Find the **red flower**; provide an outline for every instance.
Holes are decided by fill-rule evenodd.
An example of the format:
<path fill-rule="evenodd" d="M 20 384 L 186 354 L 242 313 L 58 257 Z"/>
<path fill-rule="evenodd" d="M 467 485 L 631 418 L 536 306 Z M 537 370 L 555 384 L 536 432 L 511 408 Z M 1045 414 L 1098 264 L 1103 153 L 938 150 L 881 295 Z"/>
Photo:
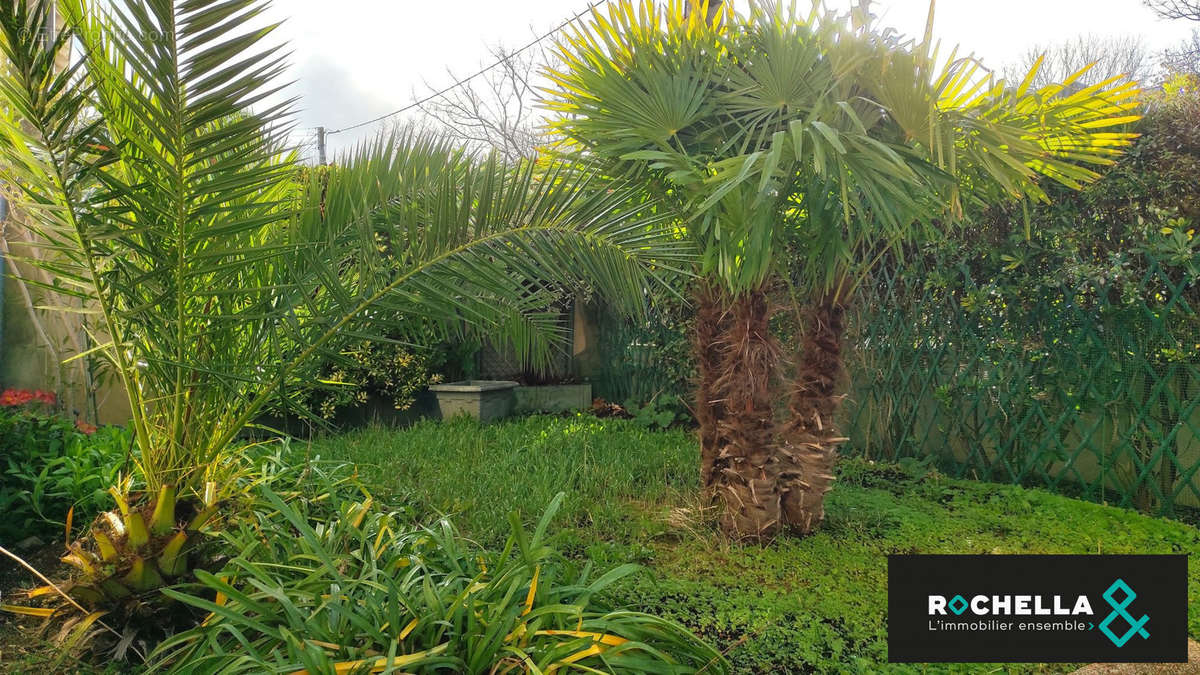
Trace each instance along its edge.
<path fill-rule="evenodd" d="M 55 405 L 57 401 L 56 395 L 52 392 L 42 390 L 6 389 L 0 395 L 0 406 L 5 407 L 14 407 L 23 406 L 32 402 L 49 406 Z"/>
<path fill-rule="evenodd" d="M 97 431 L 98 428 L 94 425 L 92 425 L 82 420 L 76 420 L 75 425 L 79 431 L 89 435 Z"/>
<path fill-rule="evenodd" d="M 22 406 L 33 400 L 34 394 L 27 390 L 6 389 L 3 393 L 0 393 L 0 406 L 9 407 Z"/>

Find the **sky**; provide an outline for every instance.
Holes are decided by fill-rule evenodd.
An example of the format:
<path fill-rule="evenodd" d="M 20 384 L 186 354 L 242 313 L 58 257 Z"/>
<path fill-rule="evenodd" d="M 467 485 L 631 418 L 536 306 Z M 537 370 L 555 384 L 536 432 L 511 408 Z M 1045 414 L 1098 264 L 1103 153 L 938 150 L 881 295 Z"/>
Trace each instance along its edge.
<path fill-rule="evenodd" d="M 547 32 L 588 6 L 590 0 L 449 0 L 430 2 L 403 0 L 275 0 L 272 18 L 285 20 L 280 36 L 291 43 L 293 94 L 300 96 L 297 139 L 311 143 L 318 125 L 333 131 L 388 113 L 478 70 L 490 61 L 489 46 L 516 48 Z M 938 0 L 934 34 L 948 44 L 956 44 L 982 58 L 985 64 L 997 69 L 1020 59 L 1031 47 L 1064 41 L 1082 35 L 1105 37 L 1138 36 L 1156 53 L 1185 39 L 1197 23 L 1161 20 L 1138 0 Z M 921 35 L 929 6 L 927 0 L 877 0 L 873 7 L 884 23 L 909 34 Z M 357 130 L 329 135 L 327 144 L 332 155 L 379 131 L 382 124 L 373 124 Z M 849 7 L 849 0 L 826 0 L 831 8 Z M 735 0 L 734 6 L 744 8 L 749 0 Z"/>

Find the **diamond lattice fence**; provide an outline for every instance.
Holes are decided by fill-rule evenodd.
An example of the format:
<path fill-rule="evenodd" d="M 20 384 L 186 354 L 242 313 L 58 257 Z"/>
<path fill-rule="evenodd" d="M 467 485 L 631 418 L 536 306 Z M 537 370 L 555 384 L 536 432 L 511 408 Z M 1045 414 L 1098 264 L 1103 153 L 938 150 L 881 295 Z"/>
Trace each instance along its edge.
<path fill-rule="evenodd" d="M 932 456 L 951 475 L 1038 486 L 1171 516 L 1178 508 L 1200 506 L 1200 280 L 1149 260 L 1138 284 L 1024 288 L 1019 300 L 930 284 L 916 267 L 880 272 L 874 285 L 860 295 L 848 347 L 851 386 L 843 412 L 842 426 L 850 440 L 845 452 L 880 459 Z"/>

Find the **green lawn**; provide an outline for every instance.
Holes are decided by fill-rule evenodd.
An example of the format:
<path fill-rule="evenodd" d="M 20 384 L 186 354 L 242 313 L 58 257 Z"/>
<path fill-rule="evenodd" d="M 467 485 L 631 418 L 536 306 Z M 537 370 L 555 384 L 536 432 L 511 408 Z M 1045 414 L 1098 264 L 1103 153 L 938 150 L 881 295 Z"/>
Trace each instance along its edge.
<path fill-rule="evenodd" d="M 886 669 L 886 554 L 900 553 L 1200 553 L 1200 531 L 1188 525 L 1018 487 L 948 479 L 914 466 L 904 468 L 846 460 L 829 501 L 827 523 L 818 534 L 805 539 L 783 538 L 768 546 L 739 546 L 714 535 L 696 499 L 698 457 L 693 435 L 684 431 L 649 432 L 626 421 L 577 418 L 535 417 L 482 426 L 468 421 L 422 423 L 403 431 L 368 429 L 312 443 L 311 454 L 356 462 L 363 480 L 379 494 L 408 501 L 429 514 L 450 513 L 462 531 L 490 546 L 500 543 L 507 531 L 506 514 L 516 508 L 531 520 L 559 490 L 568 494 L 557 522 L 560 546 L 574 559 L 609 566 L 632 560 L 646 564 L 648 573 L 611 593 L 610 601 L 674 618 L 725 649 L 740 672 L 836 671 L 865 672 Z M 1190 560 L 1189 633 L 1200 637 L 1200 556 Z M 944 666 L 903 670 L 945 671 Z"/>

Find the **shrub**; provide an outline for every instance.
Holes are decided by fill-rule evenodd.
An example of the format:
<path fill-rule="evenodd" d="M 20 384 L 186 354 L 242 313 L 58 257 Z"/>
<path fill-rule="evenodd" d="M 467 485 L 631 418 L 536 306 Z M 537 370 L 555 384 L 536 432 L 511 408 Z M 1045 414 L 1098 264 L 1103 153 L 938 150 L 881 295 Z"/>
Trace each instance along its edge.
<path fill-rule="evenodd" d="M 676 624 L 634 611 L 605 611 L 593 602 L 594 595 L 637 569 L 629 564 L 596 576 L 589 565 L 573 574 L 546 543 L 546 529 L 563 496 L 558 495 L 531 535 L 524 531 L 516 514 L 510 515 L 511 535 L 501 553 L 483 552 L 461 537 L 446 520 L 426 529 L 413 524 L 410 512 L 380 509 L 371 496 L 339 503 L 334 519 L 312 513 L 316 500 L 285 500 L 270 489 L 263 489 L 259 506 L 242 522 L 222 532 L 226 550 L 241 552 L 216 573 L 196 572 L 202 586 L 186 591 L 167 588 L 164 593 L 210 614 L 203 624 L 164 641 L 151 656 L 150 668 L 183 672 L 343 672 L 403 668 L 405 672 L 550 672 L 567 665 L 604 671 L 666 673 L 727 672 L 723 657 Z"/>
<path fill-rule="evenodd" d="M 328 363 L 323 369 L 322 379 L 329 383 L 328 387 L 312 390 L 306 399 L 310 410 L 326 420 L 332 420 L 339 410 L 364 404 L 373 396 L 386 400 L 397 410 L 407 410 L 414 404 L 416 394 L 427 386 L 441 381 L 442 375 L 433 372 L 435 356 L 429 351 L 400 344 L 364 341 L 343 352 L 345 360 L 339 363 Z"/>
<path fill-rule="evenodd" d="M 106 507 L 108 502 L 107 489 L 116 483 L 130 444 L 129 433 L 118 427 L 98 428 L 79 421 L 75 422 L 53 415 L 54 395 L 46 392 L 9 389 L 0 394 L 0 462 L 4 468 L 0 481 L 0 540 L 11 541 L 32 535 L 45 536 L 55 532 L 61 533 L 69 511 L 74 507 L 74 523 L 85 523 Z"/>
<path fill-rule="evenodd" d="M 413 329 L 412 334 L 387 341 L 362 340 L 349 345 L 337 355 L 326 354 L 315 380 L 294 380 L 286 387 L 292 395 L 273 406 L 272 415 L 284 415 L 291 412 L 332 422 L 342 413 L 365 405 L 372 400 L 383 401 L 397 411 L 408 411 L 416 401 L 417 395 L 428 386 L 448 380 L 471 379 L 477 376 L 475 360 L 479 347 L 478 342 L 461 336 L 451 337 L 432 327 Z"/>
<path fill-rule="evenodd" d="M 194 581 L 194 569 L 216 570 L 228 560 L 215 531 L 249 521 L 261 505 L 257 491 L 268 488 L 288 503 L 303 502 L 311 520 L 326 521 L 340 517 L 339 506 L 362 494 L 354 467 L 346 462 L 332 462 L 295 450 L 287 440 L 242 444 L 213 470 L 212 478 L 225 486 L 226 499 L 214 505 L 197 512 L 176 500 L 174 494 L 160 492 L 156 504 L 169 504 L 163 511 L 135 507 L 124 500 L 124 494 L 142 486 L 112 479 L 120 485 L 97 497 L 105 507 L 115 500 L 118 509 L 93 520 L 89 532 L 75 535 L 61 560 L 71 568 L 70 576 L 59 575 L 53 584 L 4 594 L 21 598 L 20 603 L 0 605 L 0 612 L 33 617 L 53 617 L 62 623 L 51 638 L 44 623 L 40 629 L 58 655 L 56 663 L 72 657 L 87 662 L 102 654 L 109 661 L 143 663 L 147 653 L 162 639 L 197 625 L 205 613 L 177 602 L 157 590 L 164 584 Z M 97 432 L 119 434 L 128 443 L 129 433 L 108 427 Z M 75 610 L 100 606 L 105 609 L 86 614 Z M 157 526 L 174 522 L 178 525 L 169 529 Z M 166 540 L 167 545 L 155 546 L 155 540 Z"/>

